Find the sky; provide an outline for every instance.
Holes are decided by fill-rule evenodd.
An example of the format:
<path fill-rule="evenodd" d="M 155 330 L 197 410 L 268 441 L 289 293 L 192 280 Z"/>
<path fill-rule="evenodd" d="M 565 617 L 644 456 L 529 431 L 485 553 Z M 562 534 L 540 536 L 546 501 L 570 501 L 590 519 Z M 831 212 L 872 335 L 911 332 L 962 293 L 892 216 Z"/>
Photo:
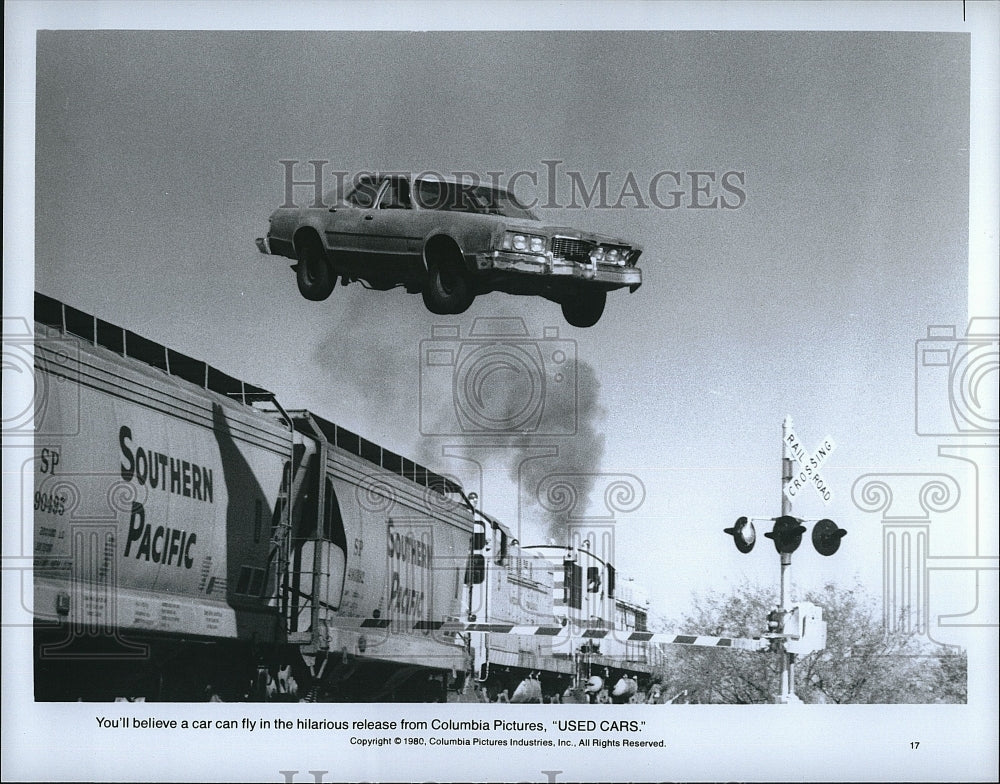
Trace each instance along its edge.
<path fill-rule="evenodd" d="M 977 380 L 992 431 L 984 439 L 953 435 L 947 377 L 914 362 L 929 326 L 954 326 L 959 347 L 970 315 L 997 316 L 997 12 L 994 4 L 957 4 L 417 4 L 6 4 L 4 317 L 29 316 L 33 288 L 275 392 L 285 407 L 306 408 L 480 490 L 482 507 L 536 542 L 567 521 L 535 501 L 539 480 L 582 472 L 585 492 L 571 513 L 614 530 L 615 563 L 648 590 L 655 616 L 672 619 L 686 612 L 694 592 L 726 591 L 746 580 L 778 589 L 778 558 L 767 539 L 742 556 L 721 531 L 741 515 L 769 518 L 781 513 L 781 432 L 787 415 L 807 451 L 829 437 L 837 444 L 822 472 L 833 493 L 828 506 L 809 488 L 791 510 L 807 521 L 828 516 L 849 532 L 837 554 L 823 559 L 805 542 L 793 558 L 794 594 L 832 579 L 883 600 L 885 530 L 930 521 L 933 574 L 926 614 L 936 620 L 935 641 L 969 645 L 971 710 L 920 712 L 896 706 L 816 713 L 710 711 L 648 722 L 668 739 L 669 753 L 632 757 L 626 772 L 638 778 L 811 779 L 978 778 L 996 768 L 996 494 L 996 380 L 995 360 Z M 564 205 L 571 171 L 589 184 L 606 171 L 612 203 L 630 176 L 643 189 L 662 171 L 736 173 L 745 197 L 735 209 L 662 208 L 625 198 L 622 208 L 538 208 L 542 220 L 619 235 L 642 244 L 643 287 L 611 294 L 601 323 L 587 330 L 570 328 L 550 301 L 496 294 L 481 297 L 461 317 L 433 317 L 416 295 L 338 287 L 326 303 L 303 301 L 285 260 L 261 256 L 252 243 L 284 196 L 282 160 L 329 160 L 328 171 L 536 172 L 540 186 L 518 179 L 518 195 L 545 201 L 549 166 Z M 154 778 L 235 780 L 279 770 L 327 768 L 357 780 L 412 776 L 408 755 L 336 754 L 299 732 L 285 745 L 232 736 L 221 760 L 217 733 L 175 755 L 173 740 L 136 736 L 128 749 L 90 729 L 91 713 L 30 705 L 30 678 L 10 679 L 32 665 L 5 628 L 4 740 L 21 778 Z M 575 436 L 541 433 L 504 441 L 430 433 L 451 416 L 447 375 L 429 386 L 421 362 L 435 326 L 457 326 L 464 346 L 478 318 L 520 317 L 532 342 L 557 330 L 559 345 L 578 360 L 574 398 L 556 394 L 552 406 L 579 414 Z M 612 762 L 510 754 L 501 770 L 456 753 L 422 758 L 421 775 L 443 777 L 459 759 L 490 777 L 546 780 L 539 765 L 611 780 L 624 772 Z M 537 32 L 312 32 L 320 28 L 477 29 L 508 26 Z M 52 726 L 65 730 L 64 753 L 50 754 Z M 988 456 L 985 468 L 948 456 L 964 443 L 963 458 Z M 399 706 L 372 706 L 371 715 L 396 719 Z M 852 26 L 912 32 L 848 32 Z M 934 756 L 915 757 L 915 739 Z M 5 613 L 12 600 L 5 566 Z"/>
<path fill-rule="evenodd" d="M 804 585 L 857 576 L 879 593 L 879 527 L 850 503 L 852 479 L 874 466 L 926 464 L 934 455 L 913 433 L 913 345 L 930 324 L 966 324 L 968 240 L 969 38 L 961 34 L 729 32 L 344 33 L 51 31 L 38 34 L 35 288 L 276 392 L 285 407 L 305 407 L 406 455 L 480 485 L 483 506 L 535 543 L 546 541 L 545 509 L 531 502 L 534 481 L 549 473 L 600 474 L 572 514 L 603 517 L 603 477 L 629 476 L 641 503 L 615 518 L 615 562 L 647 588 L 658 613 L 668 617 L 685 607 L 691 594 L 748 578 L 777 585 L 777 556 L 763 548 L 741 557 L 721 531 L 739 516 L 779 515 L 781 423 L 787 414 L 809 450 L 830 435 L 838 446 L 825 471 L 835 496 L 828 508 L 809 490 L 794 511 L 802 516 L 832 517 L 850 532 L 841 552 L 827 561 L 804 551 L 795 577 Z M 253 243 L 284 196 L 284 160 L 302 161 L 295 178 L 310 180 L 312 159 L 329 161 L 325 173 L 376 170 L 500 173 L 548 222 L 620 235 L 642 245 L 643 287 L 614 293 L 598 326 L 576 330 L 545 300 L 494 294 L 482 297 L 462 317 L 442 319 L 426 312 L 418 296 L 339 287 L 326 303 L 303 301 L 285 260 L 258 255 Z M 520 316 L 534 341 L 550 326 L 592 372 L 578 373 L 580 433 L 569 439 L 534 432 L 520 443 L 561 449 L 559 457 L 531 462 L 517 494 L 521 450 L 482 450 L 479 436 L 435 437 L 420 417 L 420 404 L 454 418 L 447 395 L 418 373 L 433 324 L 456 323 L 463 338 L 483 316 Z M 607 171 L 608 207 L 573 196 L 571 171 L 589 188 Z M 486 471 L 443 455 L 443 446 L 475 457 Z M 303 204 L 313 195 L 309 186 L 294 191 Z M 692 178 L 709 190 L 691 194 Z M 641 195 L 625 189 L 632 176 Z"/>

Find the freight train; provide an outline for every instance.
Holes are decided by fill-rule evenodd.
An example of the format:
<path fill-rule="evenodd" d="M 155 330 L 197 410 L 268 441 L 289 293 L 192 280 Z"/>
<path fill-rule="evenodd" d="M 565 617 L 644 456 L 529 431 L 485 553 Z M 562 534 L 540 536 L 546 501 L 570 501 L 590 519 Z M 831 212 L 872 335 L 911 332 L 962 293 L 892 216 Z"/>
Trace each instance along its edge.
<path fill-rule="evenodd" d="M 474 693 L 483 699 L 514 698 L 523 682 L 540 684 L 532 698 L 559 694 L 595 674 L 608 683 L 623 677 L 649 682 L 658 648 L 645 642 L 619 642 L 613 625 L 644 632 L 648 602 L 616 587 L 613 565 L 603 563 L 600 580 L 577 562 L 577 550 L 538 552 L 521 546 L 504 524 L 479 509 L 456 481 L 392 452 L 310 411 L 285 409 L 274 394 L 121 327 L 38 293 L 35 298 L 34 553 L 34 687 L 36 700 L 296 701 L 443 701 Z M 581 628 L 604 630 L 581 640 Z"/>

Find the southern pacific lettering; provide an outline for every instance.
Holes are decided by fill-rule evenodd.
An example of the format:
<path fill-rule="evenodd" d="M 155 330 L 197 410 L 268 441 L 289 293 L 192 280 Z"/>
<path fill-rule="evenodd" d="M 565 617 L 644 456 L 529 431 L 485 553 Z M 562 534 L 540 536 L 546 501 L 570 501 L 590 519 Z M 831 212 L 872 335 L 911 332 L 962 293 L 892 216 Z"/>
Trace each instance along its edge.
<path fill-rule="evenodd" d="M 429 570 L 433 557 L 433 549 L 431 543 L 408 533 L 397 532 L 391 519 L 388 521 L 387 552 L 391 566 L 389 607 L 393 615 L 397 617 L 401 615 L 423 617 L 426 609 L 424 588 L 431 587 Z"/>
<path fill-rule="evenodd" d="M 395 530 L 392 519 L 388 523 L 387 550 L 390 559 L 394 558 L 416 567 L 429 568 L 433 557 L 433 550 L 430 543 L 407 533 L 401 534 Z"/>
<path fill-rule="evenodd" d="M 130 555 L 134 544 L 136 543 L 135 558 L 171 566 L 183 566 L 188 569 L 192 568 L 194 561 L 191 551 L 197 540 L 197 535 L 180 529 L 159 526 L 155 527 L 145 521 L 145 509 L 141 503 L 133 502 L 127 539 L 124 552 L 126 558 Z"/>
<path fill-rule="evenodd" d="M 213 503 L 213 476 L 212 469 L 191 462 L 139 447 L 132 449 L 132 430 L 127 426 L 121 426 L 119 436 L 119 440 L 122 454 L 121 475 L 125 481 L 130 481 L 134 478 L 140 485 L 146 485 L 186 497 Z"/>

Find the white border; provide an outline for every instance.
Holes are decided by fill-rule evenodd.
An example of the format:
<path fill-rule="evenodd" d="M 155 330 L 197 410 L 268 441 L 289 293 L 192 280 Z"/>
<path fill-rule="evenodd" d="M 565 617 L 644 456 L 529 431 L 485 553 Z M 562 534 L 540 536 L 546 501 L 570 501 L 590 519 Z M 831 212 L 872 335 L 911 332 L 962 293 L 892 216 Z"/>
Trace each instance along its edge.
<path fill-rule="evenodd" d="M 606 757 L 567 757 L 535 750 L 503 753 L 459 750 L 413 755 L 345 749 L 341 741 L 291 732 L 287 741 L 211 732 L 197 743 L 156 731 L 120 736 L 93 732 L 95 706 L 31 704 L 31 663 L 4 634 L 3 747 L 4 779 L 247 780 L 281 781 L 280 770 L 299 770 L 295 781 L 312 781 L 309 770 L 327 770 L 323 781 L 417 778 L 421 780 L 737 779 L 744 780 L 995 780 L 997 773 L 997 634 L 989 629 L 970 651 L 970 700 L 967 706 L 752 707 L 735 709 L 694 705 L 668 717 L 637 707 L 629 716 L 657 721 L 670 749 L 666 753 L 613 751 Z M 895 3 L 827 2 L 575 3 L 553 2 L 396 2 L 374 3 L 334 2 L 9 2 L 5 5 L 4 192 L 4 316 L 30 316 L 33 283 L 33 225 L 35 33 L 54 28 L 372 30 L 566 29 L 626 29 L 889 30 L 970 32 L 972 45 L 970 159 L 970 314 L 996 315 L 1000 164 L 996 139 L 1000 138 L 1000 4 L 967 2 L 963 23 L 961 2 Z M 431 716 L 488 719 L 501 715 L 481 706 L 410 707 L 364 706 L 366 717 Z M 294 706 L 238 706 L 226 710 L 225 716 L 301 716 Z M 544 718 L 621 718 L 612 714 L 552 705 Z M 200 706 L 149 706 L 148 714 L 166 718 L 204 714 Z M 357 716 L 351 707 L 328 706 L 325 717 Z M 503 715 L 522 720 L 537 718 L 530 710 L 510 708 Z M 4 520 L 19 518 L 9 508 L 4 494 Z M 122 714 L 122 709 L 107 705 L 107 715 Z M 919 735 L 921 751 L 908 748 Z"/>

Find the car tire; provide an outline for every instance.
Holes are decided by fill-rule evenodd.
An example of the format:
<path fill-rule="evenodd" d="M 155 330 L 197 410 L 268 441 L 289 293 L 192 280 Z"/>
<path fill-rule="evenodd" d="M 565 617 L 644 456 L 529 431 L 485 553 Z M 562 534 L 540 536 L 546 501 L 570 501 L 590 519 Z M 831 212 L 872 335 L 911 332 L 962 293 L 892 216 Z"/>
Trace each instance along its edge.
<path fill-rule="evenodd" d="M 607 291 L 590 291 L 584 290 L 570 293 L 562 302 L 562 312 L 567 322 L 574 327 L 585 328 L 595 325 L 600 319 L 605 308 Z"/>
<path fill-rule="evenodd" d="M 329 262 L 319 241 L 314 238 L 309 238 L 298 245 L 296 272 L 298 288 L 301 294 L 305 299 L 313 301 L 321 301 L 327 299 L 335 287 L 336 279 Z"/>
<path fill-rule="evenodd" d="M 437 315 L 456 315 L 467 311 L 476 297 L 469 277 L 459 265 L 450 260 L 435 260 L 430 263 L 422 292 L 423 301 L 428 310 Z"/>

